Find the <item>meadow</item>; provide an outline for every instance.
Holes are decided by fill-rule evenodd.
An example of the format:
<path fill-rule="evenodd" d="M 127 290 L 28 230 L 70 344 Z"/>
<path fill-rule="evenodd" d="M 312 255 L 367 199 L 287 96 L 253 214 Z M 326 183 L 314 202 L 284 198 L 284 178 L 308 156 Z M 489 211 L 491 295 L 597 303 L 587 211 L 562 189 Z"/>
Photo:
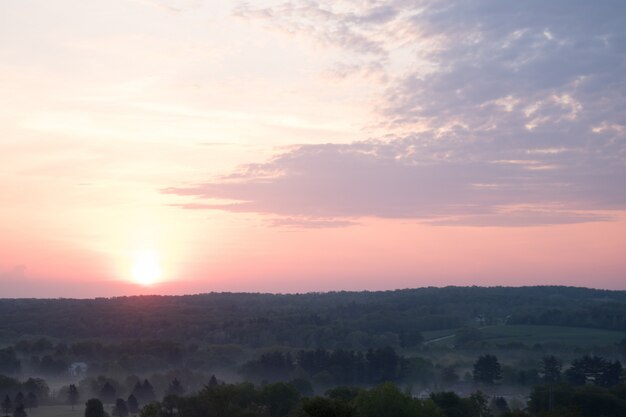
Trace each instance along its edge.
<path fill-rule="evenodd" d="M 618 343 L 626 336 L 624 332 L 618 331 L 579 327 L 553 326 L 523 325 L 494 325 L 479 328 L 484 341 L 492 345 L 504 345 L 521 343 L 527 346 L 532 347 L 538 344 L 547 347 L 552 346 L 573 347 L 609 346 Z M 454 344 L 454 336 L 458 328 L 433 331 L 423 333 L 425 344 L 433 346 L 450 346 Z"/>

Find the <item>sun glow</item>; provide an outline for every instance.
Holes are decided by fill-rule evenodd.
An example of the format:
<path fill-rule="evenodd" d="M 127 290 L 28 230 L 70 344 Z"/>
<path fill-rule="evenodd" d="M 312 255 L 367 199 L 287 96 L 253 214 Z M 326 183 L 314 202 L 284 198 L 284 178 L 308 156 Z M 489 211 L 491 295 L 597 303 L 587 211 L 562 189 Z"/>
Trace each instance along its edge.
<path fill-rule="evenodd" d="M 161 277 L 161 270 L 159 260 L 157 255 L 155 252 L 148 250 L 144 250 L 137 253 L 133 266 L 132 274 L 135 283 L 142 285 L 147 286 L 154 284 Z"/>

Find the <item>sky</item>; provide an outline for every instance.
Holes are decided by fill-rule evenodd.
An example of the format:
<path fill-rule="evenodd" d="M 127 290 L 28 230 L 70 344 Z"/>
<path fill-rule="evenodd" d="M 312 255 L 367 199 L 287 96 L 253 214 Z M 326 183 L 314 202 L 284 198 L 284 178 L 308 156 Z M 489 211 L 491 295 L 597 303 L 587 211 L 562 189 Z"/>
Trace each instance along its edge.
<path fill-rule="evenodd" d="M 141 294 L 177 294 L 232 291 L 284 293 L 341 290 L 375 290 L 448 285 L 567 285 L 626 290 L 626 3 L 622 0 L 470 0 L 312 0 L 239 2 L 191 0 L 0 0 L 0 297 L 87 297 Z"/>

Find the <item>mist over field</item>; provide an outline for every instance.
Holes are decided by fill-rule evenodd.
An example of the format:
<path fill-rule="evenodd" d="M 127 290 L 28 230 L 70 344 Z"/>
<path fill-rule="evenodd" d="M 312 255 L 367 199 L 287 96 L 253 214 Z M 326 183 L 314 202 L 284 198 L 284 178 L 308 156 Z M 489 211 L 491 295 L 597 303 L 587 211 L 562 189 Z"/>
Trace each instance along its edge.
<path fill-rule="evenodd" d="M 295 294 L 215 293 L 181 296 L 142 296 L 90 299 L 0 299 L 0 341 L 1 394 L 10 401 L 26 391 L 37 398 L 33 416 L 74 415 L 68 407 L 80 408 L 86 399 L 97 398 L 109 414 L 168 415 L 167 407 L 177 408 L 179 413 L 202 413 L 221 404 L 217 399 L 226 396 L 230 411 L 215 411 L 215 415 L 324 415 L 371 415 L 381 406 L 408 407 L 405 415 L 499 415 L 554 411 L 587 413 L 609 397 L 614 410 L 620 410 L 624 374 L 621 365 L 626 353 L 626 292 L 567 287 L 465 287 L 427 288 L 377 292 L 342 292 Z"/>
<path fill-rule="evenodd" d="M 626 413 L 626 148 L 626 0 L 237 0 L 22 0 L 0 2 L 0 417 L 625 417 Z"/>

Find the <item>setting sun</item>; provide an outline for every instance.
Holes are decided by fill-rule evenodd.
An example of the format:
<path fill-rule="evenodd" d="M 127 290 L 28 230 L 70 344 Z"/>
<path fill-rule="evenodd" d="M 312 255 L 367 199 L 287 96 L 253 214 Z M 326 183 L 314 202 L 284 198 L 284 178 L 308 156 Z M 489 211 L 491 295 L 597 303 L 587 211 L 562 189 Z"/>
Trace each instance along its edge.
<path fill-rule="evenodd" d="M 157 281 L 161 274 L 161 270 L 158 258 L 155 252 L 151 251 L 145 250 L 137 254 L 133 265 L 132 274 L 134 282 L 141 285 L 152 285 Z"/>

